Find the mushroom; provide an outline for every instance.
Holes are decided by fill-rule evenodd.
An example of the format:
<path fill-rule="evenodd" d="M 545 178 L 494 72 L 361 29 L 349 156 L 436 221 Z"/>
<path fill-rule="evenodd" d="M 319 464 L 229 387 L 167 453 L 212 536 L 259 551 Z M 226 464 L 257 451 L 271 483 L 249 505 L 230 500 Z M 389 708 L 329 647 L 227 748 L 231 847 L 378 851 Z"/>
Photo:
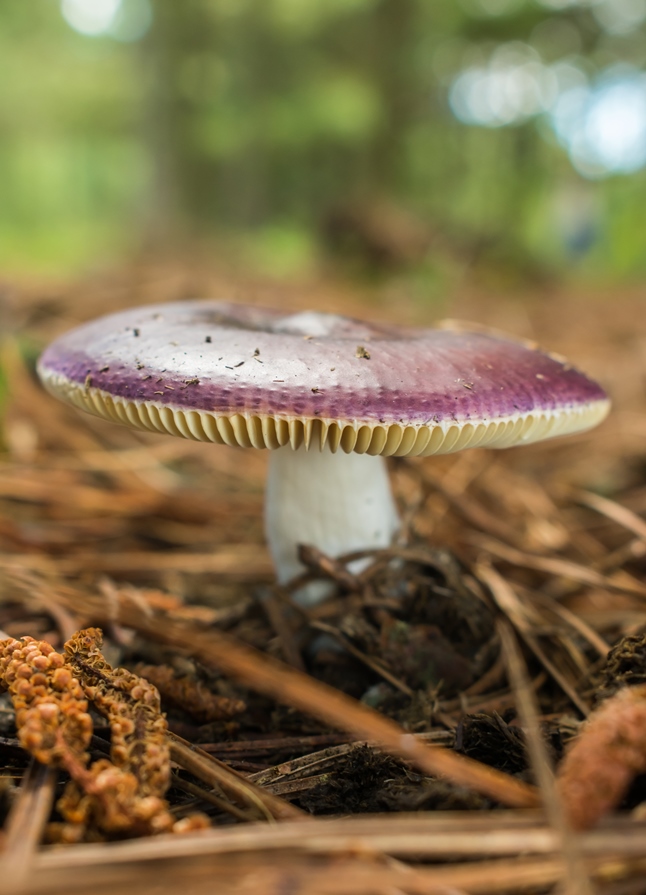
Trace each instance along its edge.
<path fill-rule="evenodd" d="M 267 540 L 281 584 L 303 571 L 297 555 L 298 543 L 310 543 L 329 555 L 388 546 L 398 528 L 398 517 L 383 458 L 440 454 L 478 446 L 502 448 L 584 430 L 602 421 L 610 407 L 603 389 L 560 358 L 538 351 L 533 345 L 473 329 L 415 329 L 365 323 L 332 314 L 306 312 L 293 314 L 219 301 L 191 301 L 127 310 L 80 326 L 56 340 L 41 356 L 37 372 L 52 394 L 86 411 L 132 427 L 221 444 L 270 449 L 265 515 Z M 316 586 L 298 594 L 303 603 L 317 602 L 323 594 Z"/>

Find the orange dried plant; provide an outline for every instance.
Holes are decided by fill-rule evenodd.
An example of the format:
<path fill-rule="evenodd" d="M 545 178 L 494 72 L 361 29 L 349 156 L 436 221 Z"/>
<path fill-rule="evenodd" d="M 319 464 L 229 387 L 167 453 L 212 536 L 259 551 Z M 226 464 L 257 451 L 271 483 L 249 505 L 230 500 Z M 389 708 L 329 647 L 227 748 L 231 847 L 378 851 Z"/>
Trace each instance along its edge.
<path fill-rule="evenodd" d="M 103 633 L 96 628 L 77 633 L 65 646 L 65 655 L 56 652 L 50 644 L 29 638 L 0 640 L 0 688 L 9 689 L 15 709 L 19 741 L 40 762 L 64 768 L 71 778 L 57 806 L 66 823 L 50 825 L 50 836 L 61 841 L 78 841 L 84 838 L 101 838 L 105 835 L 141 835 L 200 827 L 208 823 L 201 814 L 185 819 L 177 826 L 163 797 L 170 777 L 169 749 L 166 740 L 166 723 L 160 711 L 159 695 L 155 687 L 125 669 L 113 669 L 99 652 Z M 93 728 L 88 710 L 88 700 L 109 719 L 112 737 L 111 760 L 101 759 L 88 767 L 88 750 Z"/>
<path fill-rule="evenodd" d="M 62 767 L 72 774 L 78 766 L 84 766 L 87 760 L 86 750 L 92 737 L 92 724 L 85 695 L 79 683 L 65 663 L 65 658 L 49 644 L 26 636 L 20 640 L 8 639 L 0 641 L 0 686 L 10 692 L 15 711 L 19 740 L 23 748 L 44 764 Z"/>
<path fill-rule="evenodd" d="M 172 668 L 165 666 L 139 665 L 136 672 L 156 686 L 163 698 L 169 702 L 181 708 L 199 722 L 204 723 L 221 720 L 227 720 L 246 710 L 246 704 L 241 700 L 227 697 L 212 693 L 200 682 L 186 675 L 176 676 Z"/>
<path fill-rule="evenodd" d="M 113 669 L 100 652 L 103 636 L 99 628 L 89 628 L 79 632 L 65 644 L 66 661 L 80 681 L 86 696 L 103 716 L 109 721 L 111 732 L 111 759 L 115 766 L 134 775 L 138 782 L 140 794 L 162 796 L 167 789 L 170 777 L 170 755 L 166 736 L 167 724 L 161 712 L 159 693 L 151 683 L 123 668 Z"/>
<path fill-rule="evenodd" d="M 88 829 L 92 838 L 100 838 L 97 833 L 137 836 L 153 834 L 173 830 L 174 819 L 168 810 L 168 805 L 162 797 L 141 794 L 138 781 L 134 774 L 117 767 L 108 759 L 100 759 L 69 782 L 56 805 L 68 824 L 55 830 L 55 838 L 70 841 L 78 840 Z"/>

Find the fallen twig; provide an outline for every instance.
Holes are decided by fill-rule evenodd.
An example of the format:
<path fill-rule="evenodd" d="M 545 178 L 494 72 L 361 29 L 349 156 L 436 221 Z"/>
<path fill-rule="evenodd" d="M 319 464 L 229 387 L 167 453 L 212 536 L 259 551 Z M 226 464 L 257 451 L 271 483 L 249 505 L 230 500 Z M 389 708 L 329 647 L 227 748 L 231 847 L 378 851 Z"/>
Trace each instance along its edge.
<path fill-rule="evenodd" d="M 283 820 L 292 819 L 310 820 L 310 816 L 295 806 L 265 791 L 253 782 L 248 780 L 244 776 L 209 754 L 187 742 L 175 734 L 169 732 L 168 736 L 172 759 L 188 771 L 209 785 L 218 787 L 237 803 L 242 802 L 246 807 L 254 810 L 261 819 L 270 820 L 278 819 Z"/>

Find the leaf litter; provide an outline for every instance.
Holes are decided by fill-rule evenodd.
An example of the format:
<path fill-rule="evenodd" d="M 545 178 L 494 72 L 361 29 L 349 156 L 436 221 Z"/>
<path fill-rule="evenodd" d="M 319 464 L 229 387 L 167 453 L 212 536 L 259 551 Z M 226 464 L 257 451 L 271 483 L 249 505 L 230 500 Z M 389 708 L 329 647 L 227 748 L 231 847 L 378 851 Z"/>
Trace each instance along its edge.
<path fill-rule="evenodd" d="M 398 545 L 372 554 L 373 564 L 358 576 L 347 568 L 356 555 L 332 559 L 304 545 L 305 578 L 331 580 L 335 593 L 325 604 L 306 610 L 290 601 L 293 588 L 275 588 L 261 530 L 264 458 L 172 439 L 158 439 L 80 416 L 42 394 L 33 376 L 34 345 L 43 345 L 59 327 L 61 307 L 69 321 L 99 314 L 106 297 L 124 303 L 170 299 L 187 290 L 184 274 L 124 273 L 119 285 L 95 282 L 91 302 L 79 288 L 57 296 L 35 288 L 3 300 L 10 305 L 1 362 L 10 393 L 6 401 L 0 474 L 0 617 L 3 685 L 10 691 L 0 709 L 2 867 L 15 872 L 24 892 L 87 891 L 158 891 L 211 891 L 216 875 L 220 891 L 275 892 L 287 873 L 294 892 L 512 892 L 565 886 L 569 891 L 638 892 L 646 885 L 643 690 L 646 673 L 644 396 L 630 384 L 646 374 L 630 297 L 569 330 L 564 321 L 583 318 L 575 297 L 548 317 L 532 306 L 536 333 L 614 388 L 617 438 L 605 426 L 595 433 L 500 454 L 475 450 L 455 457 L 393 462 L 392 473 L 405 527 Z M 613 363 L 618 354 L 629 385 L 615 381 Z M 204 294 L 216 287 L 203 272 Z"/>

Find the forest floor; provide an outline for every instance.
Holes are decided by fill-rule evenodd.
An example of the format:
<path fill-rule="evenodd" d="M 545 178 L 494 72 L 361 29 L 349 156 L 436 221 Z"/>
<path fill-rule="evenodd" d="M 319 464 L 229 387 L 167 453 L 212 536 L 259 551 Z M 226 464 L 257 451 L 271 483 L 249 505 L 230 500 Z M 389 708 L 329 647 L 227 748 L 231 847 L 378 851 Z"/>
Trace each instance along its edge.
<path fill-rule="evenodd" d="M 637 289 L 618 296 L 551 289 L 518 299 L 470 289 L 437 312 L 410 296 L 404 283 L 361 287 L 326 282 L 296 286 L 268 285 L 205 269 L 167 264 L 104 273 L 72 286 L 8 285 L 0 297 L 2 436 L 0 459 L 0 628 L 8 638 L 34 637 L 63 654 L 94 703 L 89 756 L 60 739 L 30 741 L 8 695 L 0 697 L 0 869 L 15 893 L 212 892 L 262 893 L 487 893 L 533 891 L 628 893 L 646 891 L 646 725 L 642 719 L 646 665 L 646 319 Z M 613 415 L 594 432 L 501 452 L 477 450 L 444 457 L 391 461 L 392 480 L 405 524 L 401 540 L 359 576 L 313 552 L 308 559 L 309 577 L 331 581 L 335 596 L 315 609 L 302 610 L 274 582 L 261 528 L 265 454 L 133 432 L 74 411 L 45 394 L 34 377 L 34 358 L 50 339 L 81 321 L 135 304 L 208 296 L 293 308 L 314 308 L 424 325 L 440 315 L 476 320 L 559 351 L 603 384 L 613 399 Z M 160 760 L 171 775 L 165 802 L 154 800 L 154 785 L 125 798 L 123 781 L 97 788 L 133 705 L 137 723 L 139 776 Z M 601 731 L 583 754 L 584 775 L 569 790 L 554 771 L 585 719 L 611 705 L 629 757 Z M 125 668 L 158 687 L 170 732 L 166 735 L 137 678 L 112 668 Z M 77 635 L 92 625 L 104 629 L 102 656 L 98 634 Z M 109 819 L 117 803 L 124 817 Z"/>

